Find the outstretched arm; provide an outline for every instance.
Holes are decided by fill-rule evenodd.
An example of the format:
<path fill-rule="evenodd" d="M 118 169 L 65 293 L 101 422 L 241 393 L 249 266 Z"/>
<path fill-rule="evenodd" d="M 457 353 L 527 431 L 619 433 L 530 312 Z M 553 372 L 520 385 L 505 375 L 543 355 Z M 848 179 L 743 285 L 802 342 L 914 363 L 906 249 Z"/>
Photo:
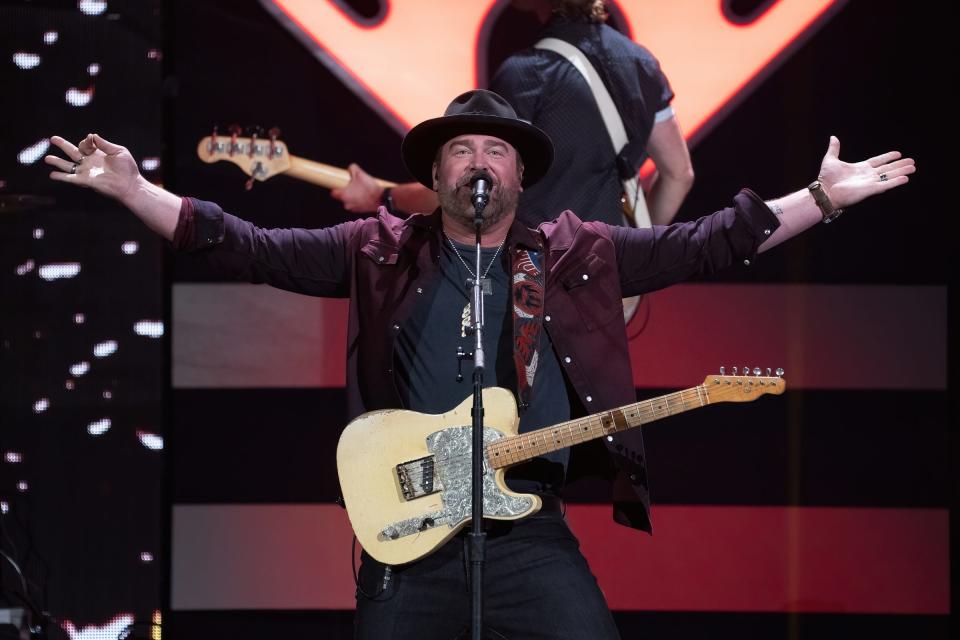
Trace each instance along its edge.
<path fill-rule="evenodd" d="M 149 182 L 140 175 L 136 161 L 126 148 L 112 143 L 95 134 L 88 134 L 77 146 L 58 136 L 51 137 L 51 142 L 62 151 L 66 158 L 47 154 L 44 161 L 57 169 L 49 174 L 52 179 L 89 188 L 117 200 L 133 212 L 151 229 L 169 241 L 173 240 L 181 205 L 181 198 Z"/>
<path fill-rule="evenodd" d="M 901 152 L 891 151 L 860 162 L 849 163 L 839 160 L 840 142 L 836 137 L 831 136 L 828 148 L 821 165 L 818 178 L 833 208 L 840 209 L 853 205 L 869 197 L 905 184 L 909 181 L 908 176 L 917 170 L 913 158 L 901 158 Z M 807 229 L 823 219 L 823 214 L 808 188 L 766 203 L 778 217 L 782 225 L 760 246 L 759 251 L 763 252 Z"/>

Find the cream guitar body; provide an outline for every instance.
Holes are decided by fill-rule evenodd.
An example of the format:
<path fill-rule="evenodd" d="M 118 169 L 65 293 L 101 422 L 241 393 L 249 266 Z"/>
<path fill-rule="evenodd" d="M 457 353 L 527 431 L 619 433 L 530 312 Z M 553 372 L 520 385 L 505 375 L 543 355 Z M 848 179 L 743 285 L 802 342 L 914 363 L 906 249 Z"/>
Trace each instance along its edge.
<path fill-rule="evenodd" d="M 435 416 L 404 410 L 384 410 L 367 413 L 350 423 L 341 436 L 337 451 L 338 473 L 351 524 L 360 543 L 371 556 L 384 563 L 394 565 L 406 563 L 429 554 L 459 532 L 471 520 L 471 411 L 473 399 L 469 397 L 452 411 Z M 511 492 L 504 483 L 505 468 L 493 469 L 484 466 L 484 517 L 499 519 L 518 519 L 535 513 L 542 505 L 539 497 Z M 490 388 L 483 391 L 485 445 L 518 434 L 518 415 L 513 395 L 505 389 Z"/>

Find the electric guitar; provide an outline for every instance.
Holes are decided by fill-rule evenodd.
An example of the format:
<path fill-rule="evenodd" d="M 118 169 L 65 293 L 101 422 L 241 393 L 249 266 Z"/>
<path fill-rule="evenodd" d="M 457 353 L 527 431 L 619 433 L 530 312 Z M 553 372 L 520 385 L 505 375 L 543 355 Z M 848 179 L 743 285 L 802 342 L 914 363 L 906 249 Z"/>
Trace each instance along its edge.
<path fill-rule="evenodd" d="M 407 410 L 381 410 L 365 413 L 348 424 L 340 438 L 337 451 L 338 474 L 348 516 L 358 541 L 373 558 L 388 565 L 401 565 L 427 556 L 455 535 L 471 520 L 472 395 L 450 412 L 431 416 Z M 514 521 L 538 512 L 543 504 L 537 495 L 516 493 L 507 488 L 504 479 L 506 469 L 546 453 L 634 428 L 673 415 L 715 403 L 752 401 L 765 394 L 782 394 L 786 386 L 779 368 L 775 377 L 745 370 L 744 375 L 717 375 L 709 375 L 699 386 L 519 435 L 516 403 L 511 392 L 501 388 L 484 389 L 484 458 L 483 489 L 485 518 Z"/>

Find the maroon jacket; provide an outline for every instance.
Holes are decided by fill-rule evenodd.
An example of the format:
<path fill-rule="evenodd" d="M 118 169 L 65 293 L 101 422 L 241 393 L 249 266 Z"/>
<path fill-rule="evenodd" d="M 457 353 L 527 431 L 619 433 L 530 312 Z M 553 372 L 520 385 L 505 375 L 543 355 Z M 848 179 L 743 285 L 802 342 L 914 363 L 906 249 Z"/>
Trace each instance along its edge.
<path fill-rule="evenodd" d="M 438 261 L 442 238 L 439 212 L 400 219 L 381 209 L 377 217 L 357 220 L 323 229 L 262 229 L 222 211 L 214 204 L 185 197 L 173 247 L 182 250 L 201 250 L 223 275 L 309 295 L 350 298 L 347 361 L 348 408 L 351 418 L 365 411 L 401 407 L 393 370 L 395 340 L 418 300 L 428 296 L 439 280 Z M 520 246 L 544 251 L 546 267 L 544 325 L 579 402 L 588 414 L 636 402 L 620 298 L 659 289 L 724 267 L 736 261 L 752 262 L 759 246 L 780 223 L 759 197 L 747 189 L 735 197 L 733 206 L 695 221 L 650 229 L 632 229 L 582 221 L 568 211 L 534 231 L 515 222 L 509 233 L 506 254 L 511 257 Z M 579 464 L 577 451 L 586 445 L 574 448 L 570 467 L 602 476 L 613 484 L 614 519 L 622 524 L 650 531 L 649 496 L 641 431 L 635 428 L 604 442 L 610 457 L 594 456 L 588 464 Z"/>

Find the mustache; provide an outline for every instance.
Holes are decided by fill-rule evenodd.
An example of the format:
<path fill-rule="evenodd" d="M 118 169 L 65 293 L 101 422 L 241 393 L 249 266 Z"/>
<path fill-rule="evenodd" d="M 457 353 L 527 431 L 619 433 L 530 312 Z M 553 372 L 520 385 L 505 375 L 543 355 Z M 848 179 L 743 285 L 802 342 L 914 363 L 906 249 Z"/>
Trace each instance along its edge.
<path fill-rule="evenodd" d="M 459 189 L 459 188 L 471 185 L 477 175 L 481 173 L 485 173 L 492 178 L 491 183 L 491 189 L 499 186 L 499 181 L 488 172 L 482 171 L 476 171 L 462 176 L 455 184 L 455 188 Z"/>

